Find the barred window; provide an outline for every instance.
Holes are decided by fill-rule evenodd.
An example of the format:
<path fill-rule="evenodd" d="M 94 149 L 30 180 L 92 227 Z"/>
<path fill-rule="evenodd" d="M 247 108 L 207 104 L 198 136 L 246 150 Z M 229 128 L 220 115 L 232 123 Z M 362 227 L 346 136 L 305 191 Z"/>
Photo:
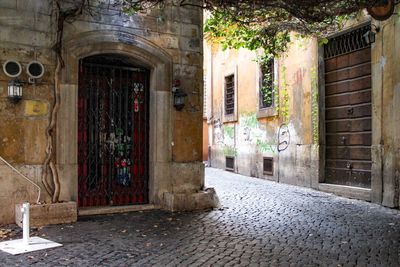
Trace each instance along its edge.
<path fill-rule="evenodd" d="M 275 96 L 274 83 L 274 59 L 270 59 L 265 65 L 261 65 L 261 71 L 260 69 L 261 77 L 260 81 L 259 100 L 259 109 L 263 109 L 275 106 L 274 105 Z"/>
<path fill-rule="evenodd" d="M 226 76 L 225 79 L 225 115 L 229 115 L 234 114 L 235 106 L 235 81 L 233 73 L 232 75 Z"/>

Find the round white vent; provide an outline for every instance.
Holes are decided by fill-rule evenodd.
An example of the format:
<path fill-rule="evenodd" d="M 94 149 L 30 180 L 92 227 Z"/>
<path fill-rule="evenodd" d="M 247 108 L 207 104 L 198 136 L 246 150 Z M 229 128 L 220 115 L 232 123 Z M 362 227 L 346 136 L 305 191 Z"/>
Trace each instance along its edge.
<path fill-rule="evenodd" d="M 28 75 L 32 78 L 37 79 L 42 77 L 44 73 L 44 68 L 43 64 L 37 61 L 32 61 L 27 65 L 27 69 L 26 70 Z"/>
<path fill-rule="evenodd" d="M 22 72 L 22 68 L 20 63 L 14 60 L 7 60 L 3 65 L 3 70 L 6 75 L 12 78 L 18 77 L 21 73 Z"/>

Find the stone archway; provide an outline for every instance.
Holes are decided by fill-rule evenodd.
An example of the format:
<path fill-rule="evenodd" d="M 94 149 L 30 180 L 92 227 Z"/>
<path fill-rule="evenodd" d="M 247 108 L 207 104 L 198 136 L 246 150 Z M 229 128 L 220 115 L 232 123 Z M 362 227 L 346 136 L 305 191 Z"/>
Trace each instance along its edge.
<path fill-rule="evenodd" d="M 169 167 L 171 160 L 171 149 L 169 143 L 171 139 L 171 94 L 170 90 L 172 71 L 172 61 L 170 56 L 160 48 L 143 38 L 129 33 L 114 31 L 95 31 L 78 34 L 65 42 L 63 54 L 65 62 L 65 67 L 62 74 L 61 95 L 61 104 L 57 127 L 57 162 L 60 173 L 62 190 L 61 195 L 61 200 L 77 200 L 78 194 L 78 185 L 77 172 L 78 168 L 77 153 L 77 140 L 78 114 L 77 110 L 78 90 L 78 80 L 79 60 L 86 57 L 99 54 L 115 54 L 132 58 L 142 66 L 150 70 L 150 83 L 149 87 L 150 95 L 149 112 L 150 116 L 149 121 L 150 125 L 149 134 L 149 202 L 157 204 L 161 202 L 163 192 L 168 191 Z"/>

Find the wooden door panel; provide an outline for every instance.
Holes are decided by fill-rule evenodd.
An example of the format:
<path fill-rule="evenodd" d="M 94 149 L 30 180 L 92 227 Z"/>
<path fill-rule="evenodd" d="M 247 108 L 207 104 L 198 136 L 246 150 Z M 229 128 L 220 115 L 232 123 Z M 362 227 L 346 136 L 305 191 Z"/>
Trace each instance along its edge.
<path fill-rule="evenodd" d="M 326 107 L 336 107 L 350 105 L 354 105 L 366 103 L 370 103 L 371 101 L 371 90 L 367 90 L 363 91 L 360 91 L 348 93 L 326 97 Z"/>
<path fill-rule="evenodd" d="M 331 160 L 331 159 L 326 161 L 326 166 L 327 168 L 336 169 L 349 169 L 361 171 L 371 171 L 371 162 L 366 161 L 348 160 Z"/>
<path fill-rule="evenodd" d="M 353 171 L 345 169 L 333 169 L 327 168 L 326 171 L 326 178 L 330 183 L 335 184 L 343 185 L 360 187 L 365 188 L 370 188 L 371 184 L 371 172 L 367 171 Z"/>
<path fill-rule="evenodd" d="M 367 133 L 363 132 L 365 133 L 342 134 L 331 134 L 327 135 L 326 140 L 327 145 L 330 146 L 358 146 L 370 146 L 371 144 L 372 136 L 371 138 L 371 133 Z"/>
<path fill-rule="evenodd" d="M 354 119 L 334 121 L 328 121 L 326 124 L 326 132 L 330 133 L 349 132 L 371 131 L 371 119 L 372 118 L 368 117 L 367 118 L 359 119 Z"/>
<path fill-rule="evenodd" d="M 332 58 L 325 61 L 325 71 L 328 72 L 335 70 L 353 66 L 368 62 L 371 60 L 371 50 L 369 49 L 363 49 L 350 54 L 347 54 Z"/>
<path fill-rule="evenodd" d="M 325 74 L 325 83 L 328 84 L 335 82 L 342 81 L 350 79 L 354 79 L 359 77 L 366 76 L 371 74 L 371 66 L 370 62 L 368 62 L 356 66 L 343 69 L 334 70 L 334 71 Z"/>
<path fill-rule="evenodd" d="M 357 91 L 371 88 L 371 76 L 367 75 L 369 76 L 362 76 L 364 77 L 348 80 L 342 81 L 334 83 L 327 84 L 325 89 L 327 90 L 325 92 L 326 96 L 327 96 L 335 94 Z"/>
<path fill-rule="evenodd" d="M 337 108 L 330 108 L 326 110 L 326 120 L 341 119 L 348 119 L 355 118 L 370 117 L 371 115 L 371 104 L 365 104 L 367 105 L 362 105 L 354 107 L 350 106 L 345 106 Z"/>
<path fill-rule="evenodd" d="M 347 160 L 351 159 L 356 160 L 370 160 L 371 158 L 371 148 L 369 147 L 358 147 L 342 146 L 338 147 L 332 146 L 327 146 L 326 151 L 326 158 L 329 159 L 343 159 Z"/>

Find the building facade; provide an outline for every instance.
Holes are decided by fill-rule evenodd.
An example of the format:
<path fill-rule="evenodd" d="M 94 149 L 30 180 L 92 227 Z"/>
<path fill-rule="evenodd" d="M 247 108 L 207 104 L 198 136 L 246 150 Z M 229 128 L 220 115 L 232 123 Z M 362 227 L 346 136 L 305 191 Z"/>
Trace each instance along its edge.
<path fill-rule="evenodd" d="M 398 140 L 400 129 L 397 115 L 400 111 L 399 48 L 399 22 L 394 16 L 383 22 L 372 20 L 365 14 L 347 26 L 345 30 L 329 36 L 327 44 L 321 44 L 314 38 L 302 39 L 293 34 L 292 41 L 287 52 L 269 63 L 269 79 L 265 79 L 264 71 L 257 62 L 257 53 L 243 49 L 223 51 L 219 45 L 205 42 L 205 59 L 207 115 L 211 166 L 236 172 L 242 174 L 334 193 L 347 197 L 371 201 L 389 207 L 399 207 L 400 161 L 400 146 Z"/>
<path fill-rule="evenodd" d="M 107 1 L 90 1 L 94 6 L 64 23 L 62 39 L 63 48 L 62 53 L 64 64 L 60 77 L 60 105 L 54 132 L 55 156 L 54 161 L 60 177 L 60 201 L 75 201 L 80 209 L 91 207 L 143 204 L 152 204 L 171 210 L 193 209 L 213 206 L 208 193 L 204 192 L 204 169 L 202 161 L 203 70 L 202 47 L 202 11 L 196 8 L 167 5 L 164 9 L 154 9 L 128 16 Z M 54 89 L 57 57 L 53 47 L 56 42 L 57 25 L 54 2 L 50 1 L 6 0 L 0 2 L 0 59 L 3 69 L 0 74 L 0 156 L 32 180 L 42 188 L 41 202 L 50 202 L 50 197 L 46 195 L 42 182 L 43 166 L 48 145 L 46 134 L 55 100 Z M 13 222 L 15 204 L 26 201 L 35 202 L 38 190 L 5 164 L 0 163 L 0 224 Z M 175 110 L 172 88 L 176 80 L 187 94 L 185 107 L 181 111 Z M 16 79 L 23 84 L 23 97 L 17 104 L 8 100 L 8 87 Z M 62 8 L 75 5 L 77 1 L 62 1 Z M 40 69 L 35 77 L 35 67 Z"/>

